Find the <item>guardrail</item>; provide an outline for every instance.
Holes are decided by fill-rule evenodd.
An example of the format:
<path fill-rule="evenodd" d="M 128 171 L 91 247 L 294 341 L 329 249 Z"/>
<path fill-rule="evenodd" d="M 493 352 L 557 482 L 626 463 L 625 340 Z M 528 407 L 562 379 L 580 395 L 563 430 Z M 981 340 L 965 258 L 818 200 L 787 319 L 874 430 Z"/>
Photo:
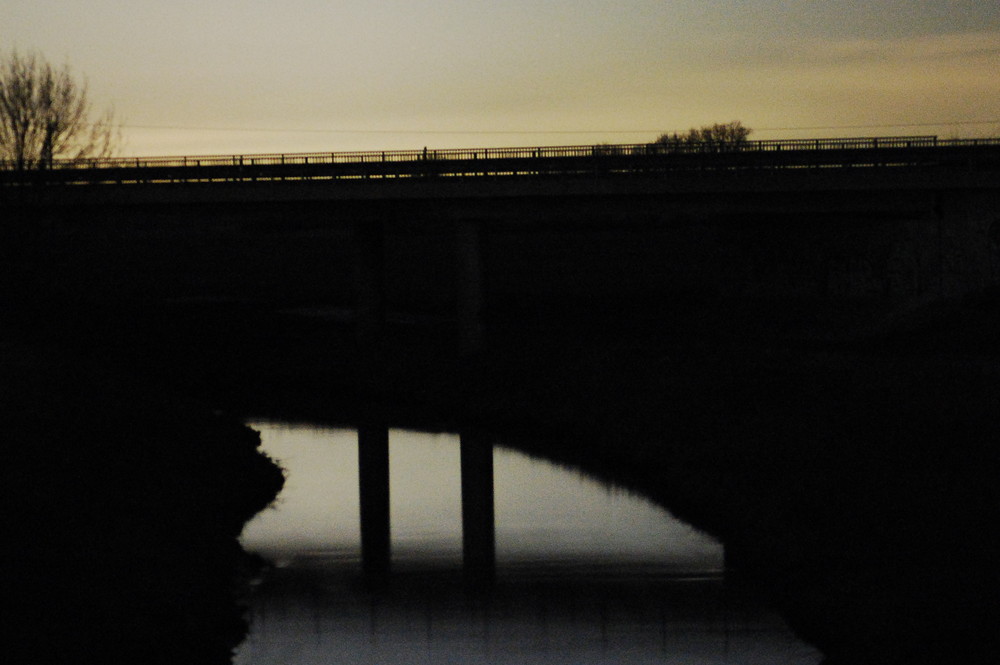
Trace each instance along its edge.
<path fill-rule="evenodd" d="M 745 141 L 737 143 L 670 141 L 659 143 L 558 146 L 369 151 L 146 157 L 119 157 L 54 161 L 45 168 L 17 169 L 13 161 L 0 161 L 0 185 L 184 182 L 223 180 L 324 179 L 381 177 L 518 175 L 565 174 L 598 171 L 644 172 L 716 168 L 744 169 L 837 166 L 873 166 L 930 163 L 949 150 L 1000 146 L 1000 139 L 964 139 L 940 140 L 934 136 L 899 136 Z"/>

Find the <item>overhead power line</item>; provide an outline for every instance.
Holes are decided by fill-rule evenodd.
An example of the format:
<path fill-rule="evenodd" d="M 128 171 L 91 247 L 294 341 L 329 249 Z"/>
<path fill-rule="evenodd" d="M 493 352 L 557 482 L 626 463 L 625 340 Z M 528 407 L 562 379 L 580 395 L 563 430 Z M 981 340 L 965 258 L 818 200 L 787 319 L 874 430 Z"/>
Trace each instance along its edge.
<path fill-rule="evenodd" d="M 320 129 L 316 128 L 298 129 L 285 128 L 229 127 L 175 126 L 153 125 L 122 125 L 123 128 L 157 130 L 182 131 L 252 132 L 275 133 L 357 134 L 428 134 L 451 135 L 467 134 L 471 135 L 480 134 L 580 134 L 637 133 L 655 131 L 659 130 L 456 130 L 396 129 Z"/>

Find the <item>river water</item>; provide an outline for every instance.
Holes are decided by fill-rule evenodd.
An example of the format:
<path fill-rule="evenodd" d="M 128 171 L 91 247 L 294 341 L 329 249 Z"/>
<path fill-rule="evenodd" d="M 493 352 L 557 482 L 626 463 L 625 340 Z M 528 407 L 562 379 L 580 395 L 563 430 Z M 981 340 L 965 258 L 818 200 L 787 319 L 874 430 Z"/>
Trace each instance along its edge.
<path fill-rule="evenodd" d="M 243 545 L 276 563 L 249 598 L 250 633 L 234 659 L 240 665 L 466 663 L 558 663 L 813 664 L 822 659 L 817 651 L 795 638 L 781 620 L 725 585 L 722 545 L 640 497 L 505 447 L 494 447 L 497 575 L 491 591 L 472 593 L 462 576 L 461 498 L 458 436 L 397 430 L 390 431 L 392 574 L 389 584 L 372 589 L 361 576 L 357 435 L 354 431 L 254 421 L 265 450 L 287 470 L 287 482 L 274 507 L 259 514 L 244 528 Z"/>

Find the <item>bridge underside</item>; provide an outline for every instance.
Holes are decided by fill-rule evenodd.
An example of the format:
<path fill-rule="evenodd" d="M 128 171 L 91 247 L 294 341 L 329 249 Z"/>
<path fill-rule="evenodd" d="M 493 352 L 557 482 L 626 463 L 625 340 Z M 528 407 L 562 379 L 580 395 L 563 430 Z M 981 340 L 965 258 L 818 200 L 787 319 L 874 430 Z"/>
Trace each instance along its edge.
<path fill-rule="evenodd" d="M 60 300 L 110 303 L 231 302 L 288 308 L 319 308 L 344 314 L 375 305 L 399 320 L 464 316 L 470 325 L 519 322 L 561 314 L 581 322 L 642 321 L 672 326 L 728 324 L 760 329 L 808 323 L 821 330 L 867 325 L 893 311 L 936 298 L 952 298 L 995 285 L 1000 274 L 1000 193 L 993 173 L 944 173 L 931 183 L 922 171 L 907 179 L 899 173 L 808 173 L 757 178 L 717 176 L 685 181 L 615 177 L 532 181 L 500 180 L 473 183 L 412 181 L 334 189 L 331 184 L 247 184 L 135 188 L 122 200 L 102 200 L 94 189 L 68 187 L 57 199 L 8 207 L 17 222 L 5 225 L 9 292 L 29 301 Z M 173 188 L 172 203 L 159 199 Z"/>

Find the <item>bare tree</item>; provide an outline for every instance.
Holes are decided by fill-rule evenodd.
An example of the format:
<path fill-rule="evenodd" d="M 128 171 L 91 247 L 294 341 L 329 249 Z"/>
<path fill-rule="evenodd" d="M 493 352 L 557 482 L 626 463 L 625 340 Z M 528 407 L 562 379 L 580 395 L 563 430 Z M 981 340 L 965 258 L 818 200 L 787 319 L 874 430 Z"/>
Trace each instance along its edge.
<path fill-rule="evenodd" d="M 675 147 L 679 150 L 684 149 L 734 150 L 745 144 L 752 130 L 742 125 L 741 121 L 732 121 L 728 123 L 707 125 L 697 128 L 693 128 L 684 133 L 663 134 L 654 141 L 653 145 Z"/>
<path fill-rule="evenodd" d="M 55 159 L 79 160 L 84 158 L 109 156 L 120 144 L 120 131 L 111 109 L 93 121 L 85 83 L 74 79 L 68 66 L 58 69 L 34 53 L 23 55 L 13 50 L 0 64 L 0 157 L 4 167 L 18 169 L 51 168 Z"/>

